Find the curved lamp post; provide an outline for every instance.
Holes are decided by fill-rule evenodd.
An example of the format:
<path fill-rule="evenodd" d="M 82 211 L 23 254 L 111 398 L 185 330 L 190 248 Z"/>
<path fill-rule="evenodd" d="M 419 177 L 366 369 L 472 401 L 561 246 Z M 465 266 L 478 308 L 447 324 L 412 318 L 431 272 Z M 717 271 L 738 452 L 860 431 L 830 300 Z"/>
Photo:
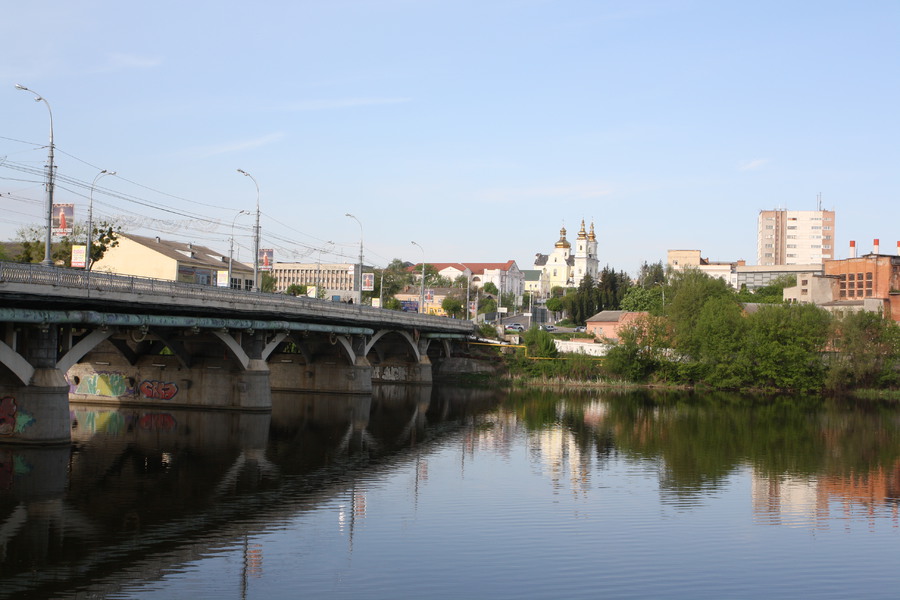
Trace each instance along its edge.
<path fill-rule="evenodd" d="M 238 172 L 248 177 L 254 182 L 257 191 L 256 212 L 256 219 L 254 231 L 254 276 L 253 291 L 260 291 L 258 275 L 259 265 L 259 246 L 260 230 L 259 221 L 260 217 L 259 196 L 260 196 L 258 183 L 252 175 L 241 169 L 237 169 Z"/>
<path fill-rule="evenodd" d="M 414 241 L 410 242 L 421 250 L 423 255 L 422 262 L 422 271 L 420 287 L 420 315 L 424 310 L 424 294 L 425 272 L 425 255 L 424 248 L 419 244 Z"/>
<path fill-rule="evenodd" d="M 53 262 L 51 258 L 52 226 L 52 217 L 54 182 L 54 144 L 52 111 L 48 101 L 36 92 L 26 87 L 19 84 L 15 84 L 16 89 L 28 92 L 34 94 L 36 102 L 44 102 L 47 107 L 50 117 L 50 128 L 46 190 L 46 200 L 47 206 L 45 248 L 45 255 L 42 264 L 46 266 L 52 266 Z"/>
<path fill-rule="evenodd" d="M 358 304 L 362 304 L 362 280 L 363 258 L 363 228 L 361 223 L 357 217 L 349 213 L 344 215 L 357 221 L 360 228 L 360 243 L 359 266 L 358 278 L 355 277 L 356 280 L 355 285 L 359 291 Z"/>
<path fill-rule="evenodd" d="M 92 215 L 93 209 L 93 194 L 95 186 L 98 180 L 104 176 L 109 175 L 116 175 L 116 171 L 109 171 L 105 169 L 99 172 L 94 178 L 91 185 L 89 199 L 89 204 L 87 228 L 86 239 L 86 249 L 85 270 L 90 271 L 92 261 L 91 256 L 93 237 L 92 227 L 93 227 Z"/>
<path fill-rule="evenodd" d="M 230 245 L 229 253 L 228 272 L 228 289 L 232 289 L 232 275 L 233 271 L 232 269 L 233 257 L 234 235 L 234 229 L 236 218 L 242 214 L 250 214 L 247 210 L 241 210 L 234 216 L 231 228 Z"/>

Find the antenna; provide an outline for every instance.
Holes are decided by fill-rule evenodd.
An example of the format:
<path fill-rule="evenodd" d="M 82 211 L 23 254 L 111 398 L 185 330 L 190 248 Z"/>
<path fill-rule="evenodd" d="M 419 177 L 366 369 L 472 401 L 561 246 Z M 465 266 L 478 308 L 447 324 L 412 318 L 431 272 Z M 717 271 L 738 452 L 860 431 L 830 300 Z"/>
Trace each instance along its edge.
<path fill-rule="evenodd" d="M 820 191 L 817 196 L 817 209 L 818 211 L 822 211 L 822 195 Z"/>

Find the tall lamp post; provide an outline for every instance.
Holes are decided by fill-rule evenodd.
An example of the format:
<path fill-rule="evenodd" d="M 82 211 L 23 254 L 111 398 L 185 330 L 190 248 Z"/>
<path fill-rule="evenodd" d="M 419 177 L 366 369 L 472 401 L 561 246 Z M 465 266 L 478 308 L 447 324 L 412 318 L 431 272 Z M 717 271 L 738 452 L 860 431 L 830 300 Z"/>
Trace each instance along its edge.
<path fill-rule="evenodd" d="M 234 230 L 235 224 L 237 217 L 243 214 L 251 214 L 245 210 L 240 210 L 233 219 L 231 228 L 230 245 L 229 253 L 228 272 L 228 289 L 232 289 L 233 263 Z"/>
<path fill-rule="evenodd" d="M 422 271 L 420 287 L 420 314 L 424 309 L 424 294 L 425 272 L 425 252 L 423 247 L 419 244 L 414 241 L 410 242 L 421 250 L 423 255 L 422 262 Z"/>
<path fill-rule="evenodd" d="M 46 266 L 52 266 L 53 262 L 51 258 L 52 226 L 53 195 L 54 189 L 54 144 L 52 111 L 48 101 L 36 92 L 19 84 L 15 84 L 16 89 L 29 92 L 34 94 L 36 102 L 44 102 L 47 107 L 50 117 L 50 129 L 48 159 L 47 171 L 46 194 L 46 222 L 45 255 L 42 264 Z"/>
<path fill-rule="evenodd" d="M 116 171 L 109 171 L 105 169 L 99 172 L 94 178 L 91 185 L 89 199 L 89 204 L 87 228 L 86 239 L 86 249 L 85 270 L 89 271 L 91 267 L 91 255 L 93 236 L 92 228 L 93 226 L 92 216 L 93 206 L 93 194 L 96 183 L 101 178 L 106 175 L 116 175 Z"/>
<path fill-rule="evenodd" d="M 357 288 L 359 292 L 358 304 L 362 304 L 362 281 L 363 259 L 363 228 L 361 223 L 357 217 L 349 213 L 344 215 L 357 221 L 360 228 L 360 243 L 359 266 L 359 270 L 357 282 Z"/>
<path fill-rule="evenodd" d="M 248 177 L 254 182 L 257 191 L 256 210 L 256 218 L 254 230 L 254 255 L 253 259 L 254 273 L 253 291 L 260 292 L 258 275 L 259 267 L 259 250 L 260 228 L 259 222 L 260 216 L 260 210 L 259 201 L 260 195 L 258 183 L 252 175 L 241 169 L 237 169 L 238 172 Z"/>

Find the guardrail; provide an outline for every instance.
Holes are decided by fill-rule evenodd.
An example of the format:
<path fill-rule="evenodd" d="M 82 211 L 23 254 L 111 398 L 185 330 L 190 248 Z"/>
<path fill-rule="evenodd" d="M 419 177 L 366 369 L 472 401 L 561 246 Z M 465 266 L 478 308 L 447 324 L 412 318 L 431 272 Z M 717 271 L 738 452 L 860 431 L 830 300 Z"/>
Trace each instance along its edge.
<path fill-rule="evenodd" d="M 0 285 L 5 283 L 59 287 L 85 291 L 86 296 L 93 291 L 133 294 L 137 296 L 154 295 L 187 300 L 228 302 L 262 312 L 291 313 L 301 316 L 305 313 L 311 313 L 320 318 L 331 318 L 348 321 L 391 324 L 399 326 L 462 332 L 474 329 L 472 322 L 416 313 L 407 313 L 368 306 L 344 304 L 326 300 L 271 293 L 255 292 L 184 283 L 134 276 L 119 275 L 24 263 L 0 262 Z"/>

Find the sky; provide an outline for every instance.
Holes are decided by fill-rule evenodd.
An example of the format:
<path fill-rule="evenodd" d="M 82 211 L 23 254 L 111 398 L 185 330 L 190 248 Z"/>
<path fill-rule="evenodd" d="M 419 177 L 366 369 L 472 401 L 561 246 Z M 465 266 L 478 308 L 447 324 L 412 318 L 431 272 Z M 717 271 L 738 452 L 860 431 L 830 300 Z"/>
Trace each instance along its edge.
<path fill-rule="evenodd" d="M 57 178 L 54 203 L 76 203 L 76 220 L 85 221 L 91 195 L 95 220 L 115 220 L 127 232 L 204 245 L 226 253 L 233 233 L 236 259 L 251 261 L 258 184 L 262 248 L 272 248 L 279 262 L 356 262 L 362 237 L 366 264 L 384 266 L 395 258 L 416 262 L 516 262 L 520 269 L 532 269 L 535 253 L 550 253 L 563 226 L 574 241 L 582 220 L 595 225 L 600 263 L 635 275 L 643 262 L 664 261 L 668 249 L 696 249 L 712 261 L 756 260 L 757 215 L 761 209 L 836 210 L 836 257 L 846 257 L 851 239 L 866 253 L 876 237 L 892 253 L 900 232 L 900 1 L 668 0 L 296 0 L 288 2 L 47 0 L 41 3 L 0 0 L 3 53 L 0 66 L 0 240 L 14 240 L 18 229 L 47 221 L 43 181 L 50 122 L 47 105 L 14 85 L 22 84 L 44 97 L 52 112 Z"/>

